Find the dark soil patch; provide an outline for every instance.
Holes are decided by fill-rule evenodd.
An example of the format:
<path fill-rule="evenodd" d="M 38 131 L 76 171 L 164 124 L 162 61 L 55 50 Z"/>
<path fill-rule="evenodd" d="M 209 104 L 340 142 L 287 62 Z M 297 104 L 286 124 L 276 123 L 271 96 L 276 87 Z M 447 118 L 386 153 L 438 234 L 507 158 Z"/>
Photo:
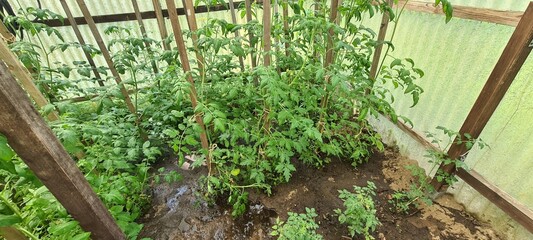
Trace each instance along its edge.
<path fill-rule="evenodd" d="M 286 219 L 288 212 L 304 213 L 306 207 L 316 209 L 318 216 L 315 220 L 320 226 L 318 231 L 327 240 L 349 239 L 347 227 L 339 223 L 333 209 L 342 208 L 342 202 L 338 197 L 338 190 L 342 189 L 353 190 L 353 185 L 366 186 L 367 181 L 373 181 L 377 187 L 376 208 L 381 224 L 373 236 L 377 239 L 409 240 L 416 239 L 500 239 L 491 228 L 479 222 L 465 212 L 463 208 L 448 195 L 440 196 L 434 204 L 409 215 L 395 213 L 390 211 L 391 206 L 388 202 L 391 194 L 397 189 L 407 188 L 411 179 L 410 173 L 402 167 L 416 163 L 402 157 L 395 151 L 386 149 L 386 153 L 375 153 L 369 161 L 355 169 L 347 162 L 336 160 L 320 169 L 309 167 L 299 162 L 294 163 L 297 169 L 290 182 L 274 187 L 271 196 L 258 192 L 250 193 L 250 207 L 244 216 L 236 219 L 231 218 L 231 209 L 223 205 L 208 206 L 199 196 L 198 178 L 205 174 L 205 169 L 182 170 L 176 166 L 176 160 L 171 158 L 155 168 L 163 166 L 169 171 L 177 171 L 183 175 L 183 181 L 171 184 L 161 184 L 152 188 L 153 201 L 152 206 L 140 222 L 146 224 L 140 236 L 156 239 L 229 239 L 233 240 L 256 239 L 275 239 L 269 235 L 276 218 Z M 365 239 L 357 236 L 352 239 Z"/>

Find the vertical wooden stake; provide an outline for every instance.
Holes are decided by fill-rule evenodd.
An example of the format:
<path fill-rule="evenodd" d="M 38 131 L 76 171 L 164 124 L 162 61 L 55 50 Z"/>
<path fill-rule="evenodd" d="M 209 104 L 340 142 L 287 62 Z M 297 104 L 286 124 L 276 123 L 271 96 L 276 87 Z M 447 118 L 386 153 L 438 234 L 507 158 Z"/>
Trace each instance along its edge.
<path fill-rule="evenodd" d="M 128 92 L 122 82 L 120 75 L 114 66 L 110 54 L 107 49 L 92 17 L 86 5 L 84 0 L 76 0 L 77 3 L 91 31 L 95 38 L 100 49 L 115 80 L 118 85 L 123 96 L 126 104 L 129 110 L 132 114 L 137 115 L 136 110 L 129 96 Z"/>
<path fill-rule="evenodd" d="M 388 25 L 390 18 L 388 12 L 384 12 L 383 14 L 379 32 L 378 35 L 377 41 L 377 45 L 375 49 L 370 72 L 370 76 L 371 80 L 376 78 L 377 70 L 378 67 L 380 62 L 382 49 L 383 48 L 383 44 L 387 31 Z M 392 0 L 389 0 L 388 3 L 391 7 L 392 5 Z"/>
<path fill-rule="evenodd" d="M 263 33 L 264 57 L 264 66 L 267 67 L 271 65 L 271 11 L 271 0 L 265 0 L 263 3 Z"/>
<path fill-rule="evenodd" d="M 170 45 L 164 41 L 167 39 L 168 35 L 166 27 L 165 21 L 161 7 L 159 0 L 152 0 L 157 21 L 159 29 L 160 34 L 162 39 L 163 45 L 164 50 L 170 50 Z"/>
<path fill-rule="evenodd" d="M 81 45 L 85 45 L 86 44 L 82 35 L 73 16 L 67 3 L 66 0 L 60 0 L 60 2 L 64 10 L 68 20 L 78 40 L 78 41 Z M 96 67 L 96 65 L 92 57 L 88 51 L 84 50 L 83 51 L 85 56 L 88 62 L 92 68 L 95 76 L 98 81 L 99 86 L 104 86 L 104 82 L 99 73 Z"/>
<path fill-rule="evenodd" d="M 290 44 L 289 46 L 290 35 L 288 21 L 288 0 L 281 0 L 283 1 L 282 5 L 283 17 L 283 26 L 285 38 L 285 52 L 286 56 L 289 56 L 289 50 Z"/>
<path fill-rule="evenodd" d="M 166 0 L 169 15 L 174 33 L 174 36 L 178 47 L 181 64 L 183 69 L 187 76 L 187 80 L 190 84 L 190 97 L 192 104 L 193 109 L 196 109 L 197 105 L 197 93 L 194 81 L 190 72 L 191 70 L 186 48 L 185 45 L 179 20 L 174 0 Z M 203 148 L 206 152 L 207 165 L 209 170 L 209 174 L 213 173 L 212 172 L 212 167 L 211 159 L 209 155 L 209 145 L 206 133 L 206 129 L 201 114 L 195 114 L 195 119 L 201 129 L 200 137 L 201 143 Z"/>
<path fill-rule="evenodd" d="M 144 40 L 148 37 L 142 18 L 137 1 L 138 0 L 132 0 L 132 3 L 137 21 L 139 25 L 142 36 L 148 53 L 151 54 L 152 52 L 149 45 L 148 41 Z M 156 74 L 159 72 L 156 64 L 154 59 L 151 59 L 151 65 L 154 73 Z"/>
<path fill-rule="evenodd" d="M 230 14 L 231 12 L 232 22 L 233 24 L 237 24 L 236 14 L 233 0 L 229 0 Z M 244 71 L 244 61 L 242 56 L 239 56 L 239 62 L 241 69 L 241 71 Z M 235 31 L 235 38 L 239 38 L 240 36 L 239 31 Z"/>
<path fill-rule="evenodd" d="M 250 48 L 252 49 L 251 56 L 251 61 L 252 69 L 256 67 L 257 65 L 255 54 L 255 45 L 253 45 L 252 41 L 254 37 L 253 33 L 251 32 L 249 32 L 249 36 Z M 251 0 L 245 0 L 246 18 L 248 23 L 252 21 L 252 17 Z"/>
<path fill-rule="evenodd" d="M 516 76 L 532 49 L 533 35 L 533 2 L 530 2 L 528 7 L 524 13 L 516 28 L 477 99 L 462 126 L 459 132 L 460 136 L 464 136 L 465 133 L 470 134 L 472 138 L 478 138 L 484 128 Z M 448 157 L 452 159 L 457 159 L 461 157 L 466 157 L 468 151 L 465 144 L 456 144 L 461 137 L 457 137 L 447 153 Z M 456 170 L 456 166 L 452 164 L 446 165 L 442 164 L 438 170 L 452 175 Z M 444 190 L 445 185 L 434 177 L 431 183 L 437 191 Z"/>
<path fill-rule="evenodd" d="M 0 123 L 0 133 L 6 137 L 9 144 L 41 181 L 74 218 L 78 221 L 84 230 L 92 233 L 92 239 L 125 239 L 124 235 L 120 230 L 111 215 L 105 207 L 59 141 L 28 99 L 25 92 L 19 86 L 4 64 L 0 62 Z"/>
<path fill-rule="evenodd" d="M 334 34 L 333 29 L 330 29 L 328 39 L 326 51 L 326 57 L 324 62 L 324 66 L 325 68 L 329 66 L 333 61 L 334 54 L 333 45 L 333 38 Z M 332 0 L 331 3 L 330 21 L 331 23 L 335 23 L 337 18 L 338 12 L 338 6 L 339 0 Z"/>
<path fill-rule="evenodd" d="M 183 0 L 184 9 L 186 14 L 188 25 L 192 35 L 191 35 L 193 46 L 198 64 L 199 69 L 200 71 L 200 75 L 205 78 L 205 62 L 204 58 L 200 52 L 198 48 L 198 41 L 197 30 L 198 30 L 194 7 L 192 0 Z"/>
<path fill-rule="evenodd" d="M 0 59 L 3 60 L 15 77 L 19 80 L 21 84 L 38 106 L 42 108 L 48 105 L 49 103 L 42 93 L 37 88 L 33 81 L 30 73 L 22 64 L 19 60 L 14 54 L 8 47 L 6 43 L 2 40 L 0 43 Z M 59 120 L 59 114 L 55 111 L 51 111 L 47 116 L 48 120 L 53 121 Z"/>

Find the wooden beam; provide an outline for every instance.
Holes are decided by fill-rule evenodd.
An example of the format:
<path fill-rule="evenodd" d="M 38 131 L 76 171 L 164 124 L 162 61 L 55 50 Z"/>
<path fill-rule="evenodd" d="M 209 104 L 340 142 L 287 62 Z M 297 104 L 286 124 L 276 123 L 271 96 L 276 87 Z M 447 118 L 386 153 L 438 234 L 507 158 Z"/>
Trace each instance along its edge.
<path fill-rule="evenodd" d="M 517 26 L 518 23 L 524 12 L 514 11 L 505 11 L 463 6 L 453 5 L 453 17 L 456 18 L 468 19 L 480 21 L 500 24 L 512 26 Z M 408 1 L 406 8 L 407 10 L 421 12 L 437 14 L 442 14 L 442 6 L 435 7 L 433 3 L 429 2 L 415 1 Z M 405 4 L 405 1 L 400 1 L 399 4 L 401 5 Z"/>
<path fill-rule="evenodd" d="M 191 34 L 192 42 L 195 53 L 196 58 L 198 67 L 199 68 L 200 76 L 205 77 L 205 62 L 204 58 L 198 48 L 198 37 L 197 32 L 198 28 L 197 23 L 195 12 L 194 5 L 192 0 L 183 0 L 183 4 L 185 9 L 186 9 L 186 17 Z"/>
<path fill-rule="evenodd" d="M 511 37 L 482 90 L 459 131 L 460 136 L 453 141 L 457 143 L 465 133 L 470 134 L 474 139 L 478 138 L 484 128 L 510 86 L 532 49 L 530 45 L 533 41 L 533 1 L 529 5 Z M 463 140 L 463 144 L 452 144 L 447 153 L 448 157 L 452 159 L 457 159 L 461 156 L 465 156 L 468 152 Z M 439 169 L 444 172 L 452 175 L 456 169 L 453 164 L 446 165 L 442 164 Z M 444 187 L 444 183 L 439 182 L 435 177 L 431 182 L 437 191 Z"/>
<path fill-rule="evenodd" d="M 272 22 L 271 17 L 271 0 L 267 0 L 263 2 L 263 44 L 264 54 L 263 58 L 264 62 L 263 64 L 266 68 L 267 67 L 271 65 L 271 25 Z"/>
<path fill-rule="evenodd" d="M 17 83 L 4 64 L 0 64 L 0 123 L 0 133 L 6 137 L 9 144 L 41 181 L 74 218 L 78 221 L 84 230 L 92 233 L 91 238 L 96 239 L 126 239 L 112 217 L 68 154 L 47 124 L 35 109 L 22 89 Z"/>
<path fill-rule="evenodd" d="M 193 109 L 196 109 L 197 105 L 197 93 L 194 81 L 192 77 L 190 65 L 189 60 L 187 54 L 187 49 L 185 45 L 177 11 L 169 11 L 170 19 L 174 33 L 175 40 L 179 51 L 179 55 L 182 67 L 186 75 L 187 80 L 190 85 L 190 91 L 189 93 Z M 199 126 L 201 130 L 200 135 L 201 144 L 203 149 L 206 153 L 207 164 L 209 172 L 208 174 L 212 174 L 212 166 L 211 159 L 209 155 L 209 145 L 206 133 L 206 129 L 201 114 L 195 114 L 195 119 Z M 176 9 L 174 0 L 166 0 L 167 6 L 170 9 Z"/>
<path fill-rule="evenodd" d="M 133 104 L 125 87 L 122 82 L 120 75 L 114 66 L 114 65 L 109 52 L 106 47 L 93 19 L 92 18 L 90 13 L 84 0 L 76 0 L 77 3 L 80 9 L 83 14 L 85 19 L 88 24 L 90 29 L 109 68 L 123 96 L 128 109 L 132 114 L 137 115 L 136 110 Z"/>
<path fill-rule="evenodd" d="M 94 23 L 110 23 L 126 21 L 135 21 L 136 19 L 135 12 L 131 13 L 127 13 L 106 15 L 100 15 L 92 16 Z M 204 13 L 220 11 L 227 10 L 230 8 L 225 4 L 220 4 L 207 7 L 208 6 L 200 6 L 196 7 L 196 13 Z M 51 27 L 67 26 L 71 24 L 68 21 L 63 23 L 56 19 L 50 19 L 52 20 L 35 21 L 39 23 L 43 23 Z M 149 11 L 141 12 L 142 19 L 153 19 L 157 18 L 157 10 L 153 11 Z M 84 17 L 75 17 L 74 19 L 78 25 L 84 25 L 88 24 Z M 185 8 L 175 8 L 179 15 L 185 15 Z M 163 19 L 169 17 L 168 10 L 164 9 L 166 10 L 161 10 L 162 15 Z M 240 2 L 234 2 L 234 6 L 237 7 L 244 2 L 238 1 Z"/>
<path fill-rule="evenodd" d="M 67 0 L 60 0 L 60 2 L 64 10 L 68 20 L 78 40 L 78 41 L 81 45 L 85 45 L 86 44 L 82 34 L 81 33 L 76 23 L 68 5 L 66 1 Z M 92 68 L 95 76 L 98 80 L 98 84 L 101 86 L 104 86 L 104 82 L 99 73 L 96 67 L 96 65 L 92 57 L 89 52 L 84 49 L 83 50 L 84 54 L 89 64 Z"/>
<path fill-rule="evenodd" d="M 9 48 L 5 42 L 0 40 L 0 60 L 3 60 L 7 66 L 14 76 L 18 79 L 20 83 L 39 107 L 43 108 L 49 104 L 48 100 L 44 96 L 39 90 L 34 83 L 32 77 L 30 73 L 23 65 L 15 55 Z M 59 114 L 54 110 L 47 115 L 48 120 L 53 121 L 59 120 Z"/>
<path fill-rule="evenodd" d="M 0 21 L 0 34 L 5 42 L 9 43 L 13 43 L 16 39 L 16 38 L 6 27 L 2 21 Z"/>
<path fill-rule="evenodd" d="M 0 227 L 0 236 L 7 240 L 28 240 L 28 237 L 27 237 L 18 230 L 17 228 L 13 227 Z M 1 20 L 0 22 L 1 24 Z"/>
<path fill-rule="evenodd" d="M 382 18 L 377 40 L 377 45 L 374 52 L 371 68 L 370 73 L 370 78 L 372 79 L 376 79 L 377 70 L 381 59 L 381 54 L 383 47 L 383 45 L 387 31 L 388 27 L 388 24 L 390 20 L 390 17 L 388 12 L 384 12 Z M 388 4 L 392 7 L 392 0 L 388 0 Z"/>
<path fill-rule="evenodd" d="M 152 0 L 154 8 L 154 12 L 157 20 L 159 30 L 163 44 L 163 49 L 166 50 L 170 50 L 170 44 L 165 41 L 168 37 L 168 33 L 166 27 L 165 20 L 161 6 L 159 0 Z M 142 18 L 142 13 L 141 16 Z"/>
<path fill-rule="evenodd" d="M 232 21 L 233 24 L 237 24 L 236 12 L 235 9 L 233 0 L 229 0 L 229 4 Z M 244 71 L 244 61 L 242 56 L 239 56 L 239 62 L 241 69 L 241 71 Z M 238 30 L 233 34 L 235 34 L 235 38 L 239 38 L 240 36 L 239 30 Z"/>
<path fill-rule="evenodd" d="M 533 233 L 533 211 L 502 190 L 485 179 L 480 174 L 473 170 L 467 171 L 461 168 L 457 170 L 456 174 L 468 184 L 506 213 L 514 220 L 523 226 L 531 233 Z"/>
<path fill-rule="evenodd" d="M 288 58 L 289 54 L 289 49 L 290 47 L 289 42 L 290 36 L 288 20 L 289 16 L 288 11 L 288 0 L 282 0 L 282 6 L 283 24 L 283 28 L 285 39 L 285 54 Z"/>

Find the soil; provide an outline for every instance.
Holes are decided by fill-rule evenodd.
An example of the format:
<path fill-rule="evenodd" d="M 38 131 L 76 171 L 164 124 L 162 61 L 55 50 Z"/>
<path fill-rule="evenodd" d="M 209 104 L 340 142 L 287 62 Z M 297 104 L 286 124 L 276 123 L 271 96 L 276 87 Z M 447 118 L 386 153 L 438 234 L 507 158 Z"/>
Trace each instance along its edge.
<path fill-rule="evenodd" d="M 382 153 L 375 153 L 368 162 L 355 169 L 348 162 L 334 159 L 320 170 L 306 166 L 299 162 L 294 162 L 297 169 L 290 182 L 274 187 L 271 196 L 258 192 L 250 192 L 250 205 L 243 217 L 232 219 L 230 207 L 220 205 L 210 206 L 199 197 L 198 178 L 205 174 L 205 169 L 184 170 L 177 167 L 175 158 L 169 158 L 154 168 L 164 167 L 169 171 L 177 171 L 183 176 L 183 180 L 172 184 L 163 183 L 152 188 L 152 205 L 140 221 L 144 226 L 140 236 L 155 239 L 214 239 L 219 240 L 276 239 L 268 234 L 277 217 L 285 221 L 289 212 L 304 213 L 306 207 L 316 209 L 318 216 L 315 220 L 320 226 L 318 232 L 326 239 L 365 239 L 360 236 L 350 237 L 346 226 L 339 223 L 333 209 L 342 208 L 342 202 L 338 197 L 338 190 L 342 189 L 353 190 L 353 185 L 366 186 L 367 181 L 373 181 L 377 187 L 376 205 L 378 218 L 382 222 L 374 234 L 375 239 L 403 240 L 422 239 L 440 240 L 453 239 L 502 239 L 487 225 L 480 222 L 464 211 L 463 207 L 455 201 L 451 195 L 444 194 L 438 197 L 432 205 L 426 206 L 409 214 L 401 214 L 390 211 L 392 206 L 387 202 L 394 190 L 407 189 L 412 179 L 409 171 L 404 166 L 417 164 L 416 162 L 400 156 L 397 151 L 389 149 Z"/>

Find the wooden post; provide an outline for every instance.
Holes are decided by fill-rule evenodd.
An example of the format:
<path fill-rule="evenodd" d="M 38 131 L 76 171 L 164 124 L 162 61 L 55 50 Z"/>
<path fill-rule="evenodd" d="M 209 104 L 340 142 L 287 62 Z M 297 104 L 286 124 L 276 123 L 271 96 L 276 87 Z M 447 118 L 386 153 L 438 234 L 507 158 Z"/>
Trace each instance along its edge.
<path fill-rule="evenodd" d="M 289 50 L 290 44 L 289 46 L 290 35 L 288 21 L 288 0 L 281 0 L 283 1 L 282 6 L 283 22 L 283 26 L 285 38 L 285 54 L 288 58 L 289 54 Z"/>
<path fill-rule="evenodd" d="M 152 0 L 156 17 L 159 29 L 160 34 L 162 39 L 163 45 L 164 50 L 170 50 L 170 46 L 165 40 L 167 39 L 168 35 L 166 27 L 165 21 L 161 7 L 159 0 Z"/>
<path fill-rule="evenodd" d="M 28 237 L 27 237 L 18 230 L 17 228 L 13 227 L 0 227 L 0 236 L 7 240 L 28 240 Z"/>
<path fill-rule="evenodd" d="M 174 33 L 174 36 L 178 47 L 180 59 L 182 66 L 187 78 L 187 80 L 190 84 L 190 97 L 192 104 L 193 109 L 196 109 L 197 105 L 197 93 L 194 81 L 190 72 L 191 70 L 186 48 L 182 34 L 182 32 L 174 0 L 166 0 L 169 15 Z M 201 129 L 200 136 L 201 143 L 203 148 L 206 152 L 207 166 L 208 166 L 209 174 L 211 174 L 212 170 L 212 165 L 211 160 L 209 154 L 209 145 L 206 133 L 206 129 L 201 114 L 195 114 L 195 119 Z"/>
<path fill-rule="evenodd" d="M 0 133 L 6 137 L 9 144 L 27 165 L 66 209 L 80 224 L 85 231 L 92 232 L 92 239 L 125 239 L 124 235 L 120 230 L 110 214 L 91 187 L 59 141 L 28 99 L 25 92 L 19 86 L 4 64 L 0 64 L 0 123 Z"/>
<path fill-rule="evenodd" d="M 189 28 L 191 32 L 191 36 L 194 49 L 200 74 L 203 77 L 205 77 L 205 62 L 204 58 L 200 52 L 198 48 L 198 41 L 197 30 L 198 30 L 194 7 L 192 0 L 183 0 L 183 3 L 186 15 Z"/>
<path fill-rule="evenodd" d="M 265 0 L 263 3 L 263 33 L 264 57 L 264 66 L 267 67 L 271 65 L 271 11 L 271 0 Z"/>
<path fill-rule="evenodd" d="M 257 64 L 255 56 L 255 45 L 253 45 L 252 40 L 254 37 L 253 33 L 251 32 L 249 32 L 249 36 L 250 48 L 252 49 L 251 54 L 251 62 L 252 68 L 254 68 L 258 65 Z M 251 22 L 252 20 L 251 4 L 251 0 L 245 0 L 245 4 L 246 14 L 247 23 Z"/>
<path fill-rule="evenodd" d="M 140 29 L 147 52 L 151 55 L 152 51 L 148 42 L 146 39 L 148 36 L 142 19 L 137 1 L 136 0 L 132 0 L 132 3 L 137 21 L 139 25 Z M 151 59 L 151 65 L 154 73 L 156 74 L 159 72 L 158 69 L 158 68 L 154 59 Z"/>
<path fill-rule="evenodd" d="M 62 6 L 67 16 L 67 18 L 78 40 L 78 41 L 81 45 L 85 45 L 86 44 L 82 35 L 73 16 L 67 3 L 66 0 L 60 0 Z M 99 73 L 96 67 L 96 65 L 92 57 L 88 51 L 83 50 L 85 56 L 90 66 L 92 67 L 94 75 L 98 79 L 98 83 L 100 86 L 104 86 L 104 82 Z"/>
<path fill-rule="evenodd" d="M 370 78 L 374 80 L 376 78 L 377 70 L 381 58 L 381 54 L 383 46 L 383 44 L 387 31 L 388 25 L 390 18 L 388 12 L 384 12 L 383 14 L 379 32 L 378 35 L 376 48 L 375 49 L 371 67 L 370 74 Z M 391 7 L 392 5 L 392 0 L 389 0 L 388 3 Z"/>
<path fill-rule="evenodd" d="M 6 27 L 2 21 L 0 21 L 0 33 L 4 41 L 8 43 L 13 43 L 16 39 L 16 38 Z"/>
<path fill-rule="evenodd" d="M 233 0 L 229 0 L 229 4 L 232 21 L 233 24 L 237 24 L 236 14 Z M 244 61 L 242 56 L 239 56 L 239 62 L 241 69 L 241 71 L 244 71 Z M 235 38 L 239 38 L 240 34 L 239 35 L 239 31 L 235 31 Z"/>
<path fill-rule="evenodd" d="M 115 80 L 119 87 L 121 92 L 124 97 L 125 102 L 129 110 L 132 114 L 137 115 L 136 110 L 129 96 L 128 92 L 122 82 L 120 75 L 114 66 L 109 52 L 106 47 L 93 19 L 86 5 L 84 0 L 76 0 L 76 1 L 88 24 L 91 31 L 95 38 L 100 49 Z"/>
<path fill-rule="evenodd" d="M 481 92 L 458 133 L 462 136 L 466 133 L 470 134 L 474 138 L 478 138 L 484 128 L 516 76 L 532 49 L 533 37 L 533 2 L 530 2 L 528 7 L 510 39 Z M 457 137 L 447 153 L 448 157 L 452 159 L 456 159 L 469 153 L 465 144 L 456 144 L 460 137 Z M 445 165 L 440 166 L 439 170 L 452 175 L 457 169 L 453 164 Z M 433 177 L 432 184 L 436 190 L 443 190 L 445 185 Z"/>
<path fill-rule="evenodd" d="M 46 106 L 50 103 L 48 101 L 35 85 L 29 72 L 22 64 L 19 60 L 14 54 L 8 47 L 5 41 L 0 41 L 0 59 L 4 61 L 7 66 L 14 76 L 19 80 L 21 84 L 35 102 L 41 109 Z M 53 121 L 59 120 L 59 114 L 55 111 L 51 111 L 47 116 L 48 120 Z"/>

